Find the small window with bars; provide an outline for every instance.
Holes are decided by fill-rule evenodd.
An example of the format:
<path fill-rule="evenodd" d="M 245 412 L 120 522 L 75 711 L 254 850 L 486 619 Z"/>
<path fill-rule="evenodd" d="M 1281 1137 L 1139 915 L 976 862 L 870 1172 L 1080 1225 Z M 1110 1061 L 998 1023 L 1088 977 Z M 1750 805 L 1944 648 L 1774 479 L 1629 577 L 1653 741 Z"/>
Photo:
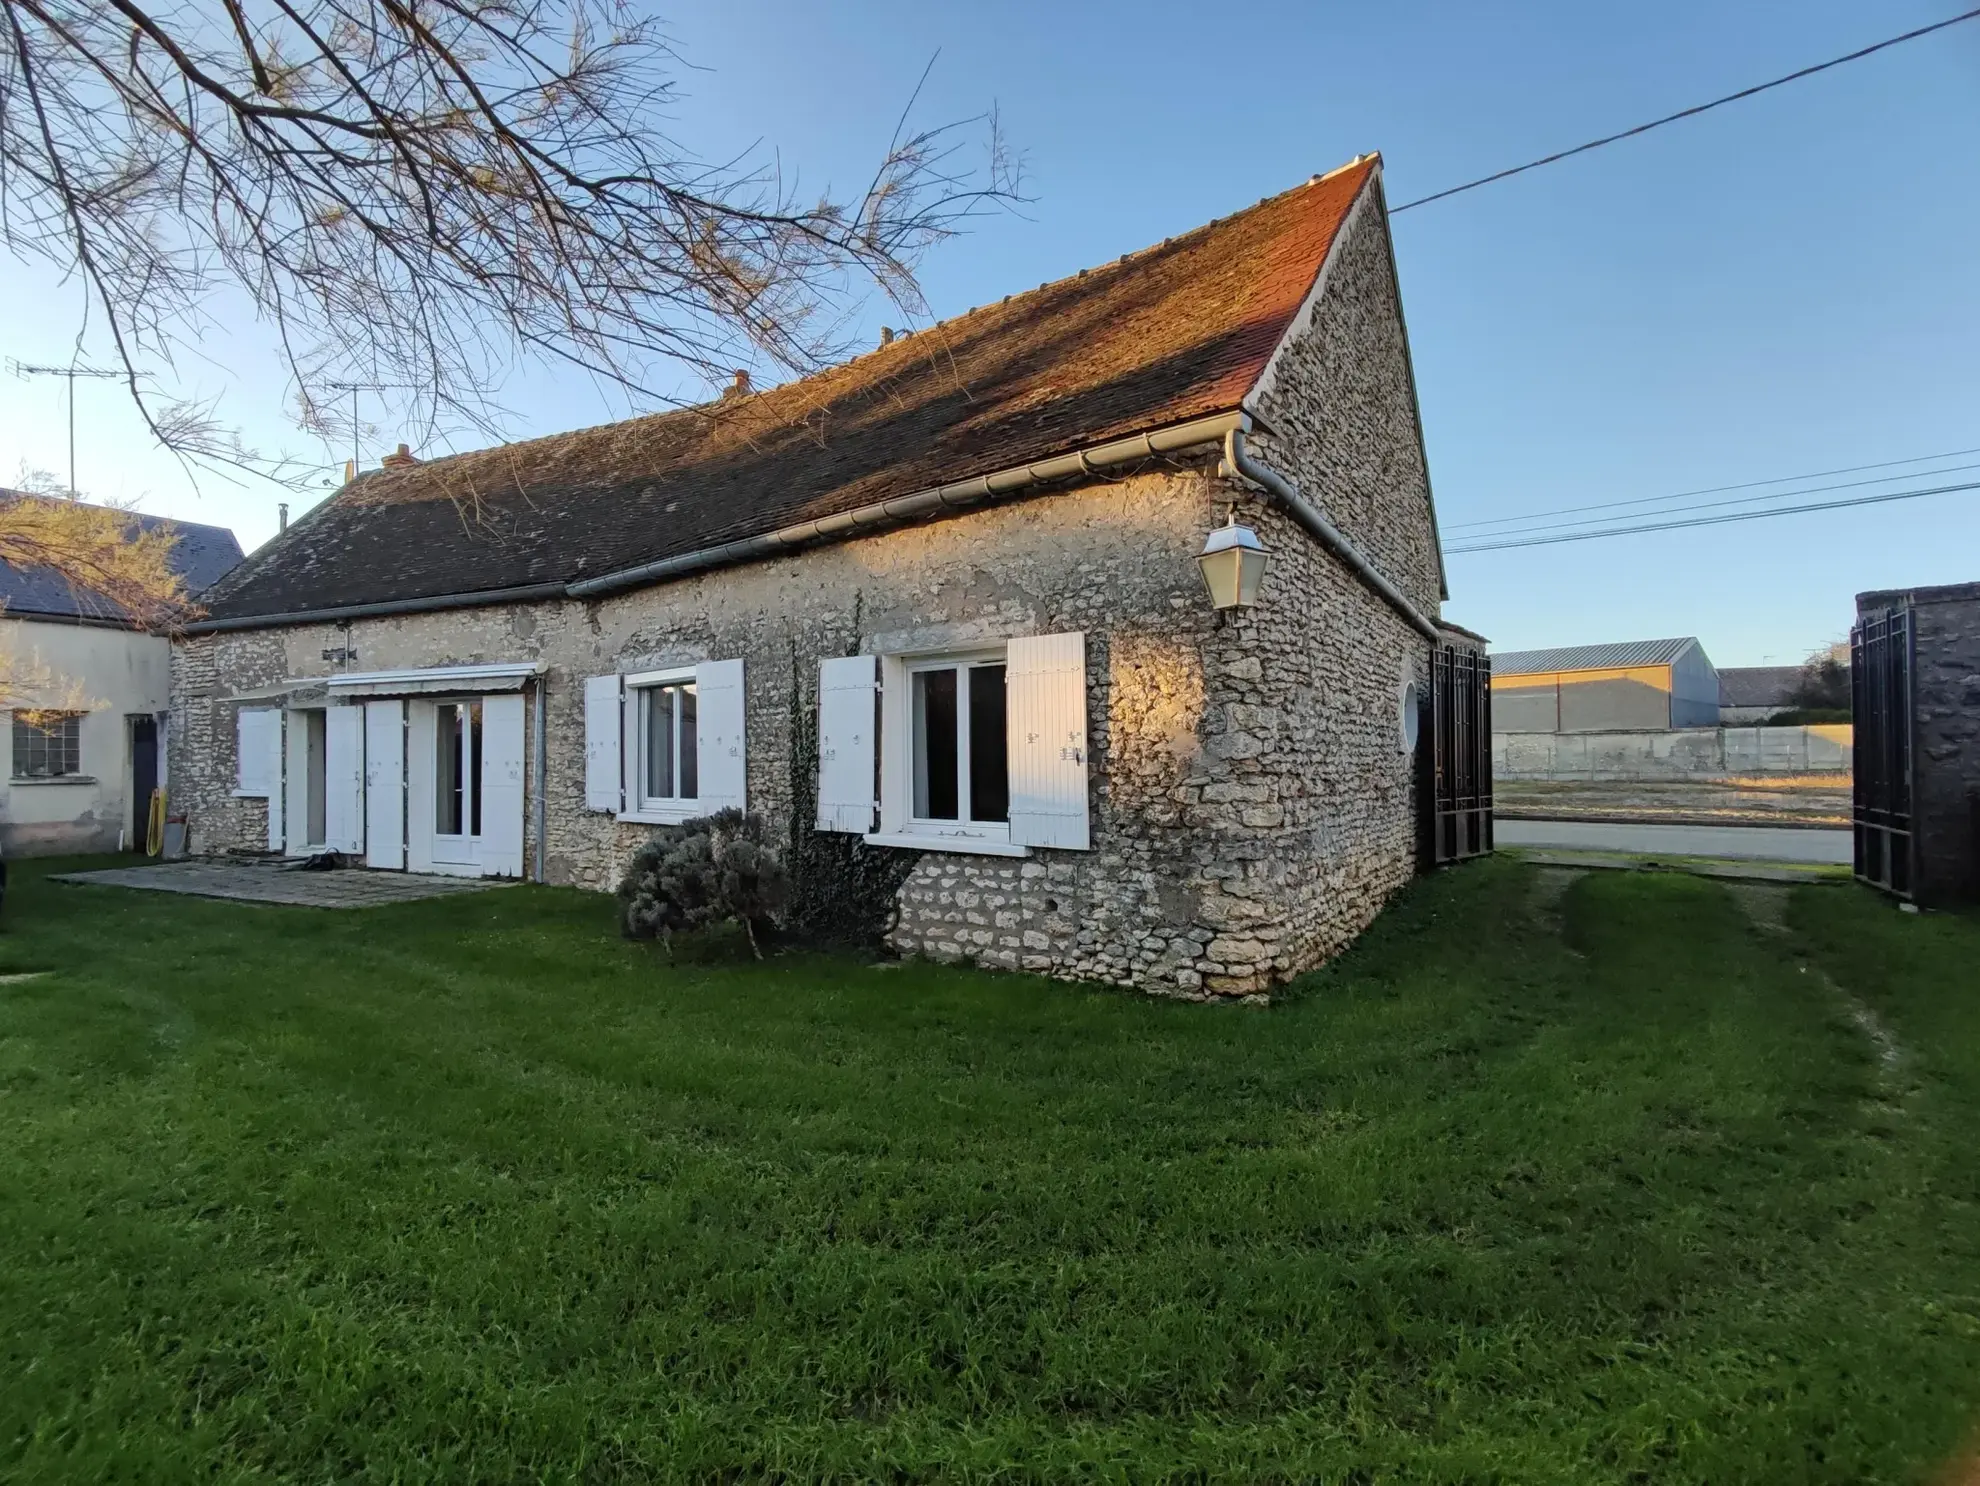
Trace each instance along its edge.
<path fill-rule="evenodd" d="M 46 779 L 80 774 L 79 730 L 82 713 L 76 712 L 27 711 L 16 710 L 12 720 L 13 777 L 17 779 Z"/>

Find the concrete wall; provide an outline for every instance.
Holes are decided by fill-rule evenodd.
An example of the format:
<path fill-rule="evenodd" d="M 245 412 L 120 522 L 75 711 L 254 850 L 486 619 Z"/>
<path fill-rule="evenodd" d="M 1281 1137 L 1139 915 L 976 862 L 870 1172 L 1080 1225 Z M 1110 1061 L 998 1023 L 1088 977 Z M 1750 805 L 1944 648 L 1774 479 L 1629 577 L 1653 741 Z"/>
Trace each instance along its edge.
<path fill-rule="evenodd" d="M 1676 781 L 1768 775 L 1849 773 L 1852 761 L 1852 728 L 1847 724 L 1781 728 L 1723 728 L 1577 734 L 1493 733 L 1494 777 L 1507 780 L 1553 780 Z"/>
<path fill-rule="evenodd" d="M 0 646 L 10 675 L 23 679 L 25 696 L 42 706 L 86 712 L 79 729 L 81 774 L 53 780 L 13 779 L 11 712 L 0 712 L 0 751 L 6 759 L 4 801 L 0 801 L 0 852 L 12 856 L 115 850 L 132 823 L 129 717 L 165 713 L 169 702 L 171 647 L 164 639 L 106 626 L 0 619 Z"/>

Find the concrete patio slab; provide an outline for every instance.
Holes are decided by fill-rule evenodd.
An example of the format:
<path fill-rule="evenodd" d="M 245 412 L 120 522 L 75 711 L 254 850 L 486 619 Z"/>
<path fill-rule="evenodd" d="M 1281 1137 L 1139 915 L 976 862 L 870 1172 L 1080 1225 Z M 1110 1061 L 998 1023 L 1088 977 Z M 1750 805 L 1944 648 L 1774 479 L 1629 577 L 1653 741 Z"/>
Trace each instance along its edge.
<path fill-rule="evenodd" d="M 186 861 L 55 875 L 49 880 L 88 885 L 105 885 L 253 902 L 340 909 L 363 908 L 459 894 L 513 884 L 510 879 L 466 878 L 349 868 L 327 871 L 303 871 L 272 862 Z"/>

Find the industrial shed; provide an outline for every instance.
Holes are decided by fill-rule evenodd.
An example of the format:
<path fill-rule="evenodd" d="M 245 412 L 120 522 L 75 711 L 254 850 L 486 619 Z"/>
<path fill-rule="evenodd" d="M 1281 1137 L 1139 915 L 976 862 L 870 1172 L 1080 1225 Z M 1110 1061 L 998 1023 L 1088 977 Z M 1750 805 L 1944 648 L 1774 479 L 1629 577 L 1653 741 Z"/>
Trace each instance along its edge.
<path fill-rule="evenodd" d="M 1719 676 L 1695 636 L 1509 652 L 1492 656 L 1493 727 L 1495 732 L 1552 733 L 1661 730 L 1719 725 Z"/>

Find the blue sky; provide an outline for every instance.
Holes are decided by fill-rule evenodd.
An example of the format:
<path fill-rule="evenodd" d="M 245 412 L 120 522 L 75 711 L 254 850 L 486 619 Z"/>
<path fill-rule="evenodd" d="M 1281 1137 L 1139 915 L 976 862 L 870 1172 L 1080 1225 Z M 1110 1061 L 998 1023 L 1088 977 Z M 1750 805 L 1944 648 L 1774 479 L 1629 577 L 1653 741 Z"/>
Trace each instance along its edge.
<path fill-rule="evenodd" d="M 1440 515 L 1453 538 L 1466 522 L 1980 446 L 1980 21 L 1594 154 L 1397 217 L 1395 235 Z M 1401 4 L 865 4 L 855 7 L 744 0 L 662 13 L 691 64 L 674 132 L 710 157 L 761 141 L 816 184 L 862 182 L 928 57 L 941 52 L 916 116 L 933 123 L 999 106 L 1008 136 L 1026 157 L 1031 203 L 935 250 L 923 278 L 935 314 L 944 316 L 1181 232 L 1371 149 L 1383 152 L 1394 203 L 1644 120 L 1953 13 L 1942 3 Z M 1696 633 L 1719 664 L 1786 663 L 1845 631 L 1858 589 L 1980 579 L 1980 492 L 1819 515 L 1450 558 L 1451 615 L 1507 647 Z M 148 449 L 113 387 L 81 394 L 79 480 L 85 491 L 235 528 L 250 546 L 274 531 L 276 493 L 190 485 L 172 462 Z M 284 423 L 280 382 L 249 328 L 215 338 L 181 369 L 260 445 L 318 452 Z M 0 355 L 66 361 L 81 307 L 76 290 L 0 258 Z M 0 481 L 20 465 L 66 469 L 65 412 L 56 384 L 0 380 Z M 508 392 L 515 438 L 603 421 L 627 411 L 586 382 L 522 374 Z M 875 303 L 861 333 L 898 316 Z"/>

